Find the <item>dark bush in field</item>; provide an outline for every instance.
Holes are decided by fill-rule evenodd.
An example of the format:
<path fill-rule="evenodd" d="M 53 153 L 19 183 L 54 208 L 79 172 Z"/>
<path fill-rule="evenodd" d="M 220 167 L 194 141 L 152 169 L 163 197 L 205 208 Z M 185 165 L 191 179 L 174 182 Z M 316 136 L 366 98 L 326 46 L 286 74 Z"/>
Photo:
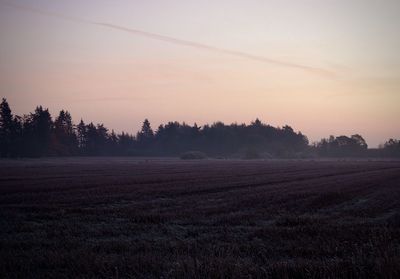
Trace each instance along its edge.
<path fill-rule="evenodd" d="M 206 159 L 207 157 L 208 156 L 204 153 L 199 151 L 189 151 L 184 153 L 183 152 L 180 156 L 180 159 L 185 160 L 191 160 Z"/>
<path fill-rule="evenodd" d="M 243 160 L 244 159 L 250 159 L 248 160 L 255 159 L 260 159 L 261 157 L 260 152 L 253 148 L 249 148 L 245 151 L 244 156 Z"/>

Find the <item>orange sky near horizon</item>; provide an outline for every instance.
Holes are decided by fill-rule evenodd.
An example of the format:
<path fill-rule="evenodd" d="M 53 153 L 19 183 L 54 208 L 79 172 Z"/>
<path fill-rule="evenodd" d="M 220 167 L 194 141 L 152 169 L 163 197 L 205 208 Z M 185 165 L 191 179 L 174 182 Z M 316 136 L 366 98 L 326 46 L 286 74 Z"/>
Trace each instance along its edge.
<path fill-rule="evenodd" d="M 105 23 L 167 37 L 172 40 L 131 33 L 115 28 L 60 18 L 14 8 L 0 1 L 0 96 L 7 98 L 15 114 L 32 112 L 36 105 L 48 107 L 54 117 L 62 109 L 69 109 L 76 123 L 82 118 L 87 122 L 104 123 L 108 128 L 133 133 L 139 129 L 144 118 L 149 118 L 154 129 L 161 123 L 172 121 L 203 124 L 215 121 L 249 123 L 257 117 L 274 126 L 290 125 L 308 136 L 311 142 L 332 135 L 350 135 L 358 133 L 364 136 L 370 146 L 374 147 L 390 138 L 400 138 L 400 61 L 400 2 L 364 0 L 235 1 L 222 0 L 211 3 L 200 1 L 173 1 L 84 0 L 80 1 L 20 0 L 11 2 L 39 10 L 72 16 L 92 22 Z"/>

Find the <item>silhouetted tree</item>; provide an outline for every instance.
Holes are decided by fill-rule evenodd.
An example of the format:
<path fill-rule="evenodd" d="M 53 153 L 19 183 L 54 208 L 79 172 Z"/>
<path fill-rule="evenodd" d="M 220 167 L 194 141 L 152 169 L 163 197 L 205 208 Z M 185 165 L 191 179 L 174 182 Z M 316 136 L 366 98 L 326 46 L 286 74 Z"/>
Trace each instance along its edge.
<path fill-rule="evenodd" d="M 151 127 L 151 125 L 148 119 L 145 119 L 142 125 L 141 131 L 138 133 L 137 138 L 139 141 L 152 139 L 154 135 L 154 133 Z"/>
<path fill-rule="evenodd" d="M 54 135 L 52 143 L 52 148 L 54 152 L 58 155 L 72 155 L 77 153 L 78 143 L 77 135 L 75 134 L 73 125 L 72 118 L 69 112 L 63 110 L 59 112 L 59 116 L 55 119 L 54 124 Z"/>
<path fill-rule="evenodd" d="M 85 126 L 86 133 L 84 153 L 88 155 L 107 155 L 109 152 L 109 147 L 108 142 L 109 144 L 109 138 L 108 129 L 102 124 L 97 124 L 97 126 L 92 123 L 91 123 Z"/>
<path fill-rule="evenodd" d="M 14 125 L 13 116 L 11 112 L 11 110 L 8 103 L 4 97 L 0 105 L 0 156 L 3 157 L 8 157 L 10 156 L 11 146 L 13 142 L 13 135 Z"/>
<path fill-rule="evenodd" d="M 351 138 L 353 142 L 353 144 L 358 148 L 356 149 L 364 150 L 368 149 L 368 146 L 365 140 L 361 135 L 357 134 L 353 135 L 352 134 Z"/>
<path fill-rule="evenodd" d="M 76 128 L 77 135 L 78 147 L 80 151 L 81 154 L 83 154 L 86 152 L 87 138 L 87 128 L 83 120 L 81 119 L 80 123 L 77 126 L 77 130 Z"/>
<path fill-rule="evenodd" d="M 117 135 L 118 139 L 118 154 L 125 155 L 133 155 L 135 144 L 135 138 L 127 133 L 122 132 L 120 135 Z"/>
<path fill-rule="evenodd" d="M 151 125 L 148 119 L 145 119 L 142 125 L 142 126 L 141 130 L 137 133 L 137 137 L 136 138 L 138 142 L 138 146 L 140 149 L 139 153 L 148 154 L 150 150 L 152 154 L 150 146 L 152 145 L 154 137 L 154 133 L 151 127 Z"/>
<path fill-rule="evenodd" d="M 110 154 L 114 155 L 118 154 L 118 137 L 116 133 L 115 133 L 113 129 L 110 135 L 109 133 L 108 140 L 108 145 L 107 150 L 108 154 Z"/>
<path fill-rule="evenodd" d="M 92 123 L 91 123 L 86 126 L 86 141 L 85 152 L 89 155 L 96 155 L 96 152 L 98 152 L 98 139 L 97 130 L 96 126 Z"/>
<path fill-rule="evenodd" d="M 337 157 L 366 156 L 366 151 L 368 147 L 365 141 L 362 136 L 357 134 L 350 137 L 344 136 L 340 136 L 336 137 L 332 136 L 328 139 L 323 139 L 315 145 L 317 152 L 320 156 Z"/>
<path fill-rule="evenodd" d="M 384 145 L 382 148 L 382 151 L 384 152 L 380 153 L 384 156 L 393 157 L 400 157 L 400 140 L 393 139 L 389 139 Z"/>
<path fill-rule="evenodd" d="M 53 122 L 48 110 L 38 106 L 34 112 L 22 117 L 13 116 L 7 101 L 3 99 L 0 105 L 0 157 L 23 156 L 70 155 L 80 154 L 85 155 L 153 155 L 172 156 L 182 154 L 188 151 L 197 151 L 213 156 L 228 156 L 238 154 L 243 154 L 248 157 L 257 158 L 264 153 L 269 156 L 282 157 L 297 157 L 309 153 L 313 153 L 323 156 L 333 157 L 350 156 L 366 156 L 370 154 L 380 154 L 384 156 L 400 156 L 400 145 L 398 140 L 389 140 L 380 150 L 373 153 L 367 151 L 368 147 L 363 137 L 357 134 L 350 136 L 332 136 L 317 143 L 310 147 L 307 137 L 300 132 L 295 132 L 293 128 L 287 125 L 280 128 L 265 124 L 258 118 L 248 125 L 234 123 L 229 125 L 219 122 L 199 127 L 196 123 L 192 126 L 185 123 L 171 122 L 159 126 L 156 132 L 152 130 L 149 120 L 145 119 L 141 128 L 136 137 L 123 132 L 119 134 L 109 130 L 102 124 L 86 124 L 82 119 L 75 128 L 69 112 L 62 110 Z"/>
<path fill-rule="evenodd" d="M 33 157 L 49 155 L 49 151 L 51 139 L 51 135 L 53 123 L 48 109 L 43 109 L 43 106 L 38 106 L 34 112 L 24 118 L 24 141 L 25 153 L 29 156 L 35 156 Z"/>

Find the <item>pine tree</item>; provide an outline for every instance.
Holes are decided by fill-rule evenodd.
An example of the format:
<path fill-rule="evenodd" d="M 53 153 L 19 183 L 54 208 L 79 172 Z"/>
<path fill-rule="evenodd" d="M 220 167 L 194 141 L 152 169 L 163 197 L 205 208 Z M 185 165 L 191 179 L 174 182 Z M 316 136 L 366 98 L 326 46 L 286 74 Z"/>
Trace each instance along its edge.
<path fill-rule="evenodd" d="M 0 156 L 3 157 L 9 157 L 10 155 L 10 149 L 12 144 L 13 128 L 14 124 L 13 117 L 11 110 L 8 103 L 4 97 L 1 104 L 0 105 Z"/>
<path fill-rule="evenodd" d="M 82 119 L 81 119 L 80 123 L 77 126 L 77 134 L 78 146 L 80 150 L 81 153 L 85 153 L 86 146 L 87 142 L 87 129 L 85 124 Z"/>
<path fill-rule="evenodd" d="M 151 127 L 151 125 L 148 119 L 145 119 L 142 126 L 141 131 L 138 133 L 137 138 L 140 142 L 147 143 L 151 141 L 152 138 L 153 140 L 154 134 L 154 133 Z"/>

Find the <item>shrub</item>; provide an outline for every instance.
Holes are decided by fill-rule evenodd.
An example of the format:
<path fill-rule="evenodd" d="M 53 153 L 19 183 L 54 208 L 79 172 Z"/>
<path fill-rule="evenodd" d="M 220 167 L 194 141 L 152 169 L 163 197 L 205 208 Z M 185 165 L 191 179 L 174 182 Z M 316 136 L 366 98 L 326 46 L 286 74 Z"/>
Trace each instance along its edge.
<path fill-rule="evenodd" d="M 207 155 L 202 152 L 198 151 L 189 151 L 180 155 L 180 159 L 185 160 L 193 160 L 206 159 L 207 157 Z"/>
<path fill-rule="evenodd" d="M 244 155 L 244 159 L 260 159 L 261 157 L 258 151 L 252 148 L 248 148 L 245 153 Z"/>

